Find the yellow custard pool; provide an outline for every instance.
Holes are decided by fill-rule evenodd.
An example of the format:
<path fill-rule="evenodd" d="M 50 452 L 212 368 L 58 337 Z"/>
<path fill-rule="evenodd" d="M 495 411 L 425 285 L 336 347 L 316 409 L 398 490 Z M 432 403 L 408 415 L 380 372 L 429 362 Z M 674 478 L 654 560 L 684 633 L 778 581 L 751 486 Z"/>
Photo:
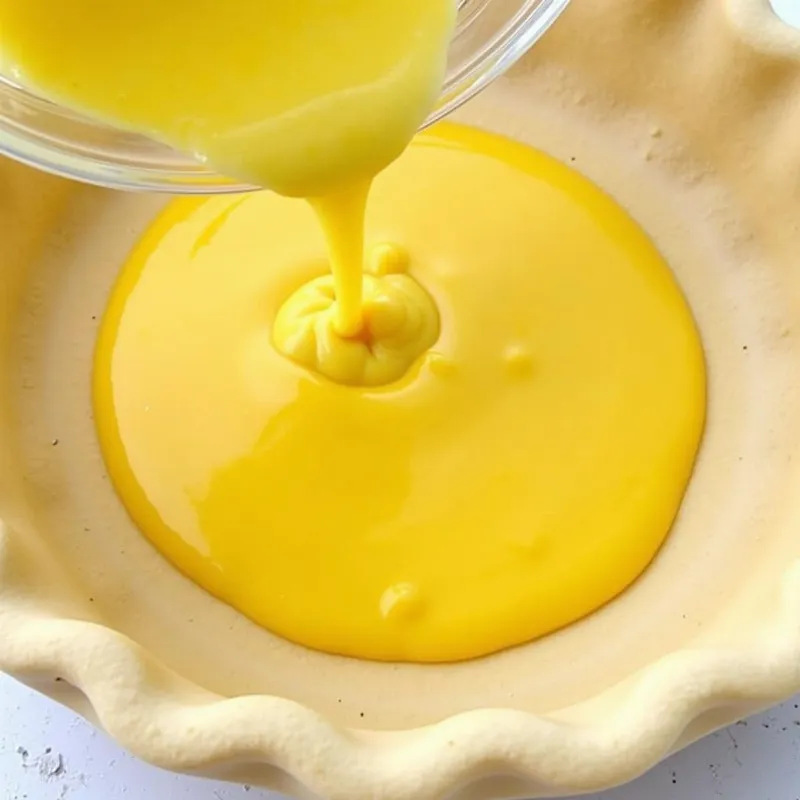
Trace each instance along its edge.
<path fill-rule="evenodd" d="M 152 225 L 121 272 L 100 332 L 94 382 L 95 417 L 107 467 L 121 500 L 140 529 L 183 573 L 270 630 L 309 647 L 360 658 L 435 662 L 471 658 L 538 637 L 588 614 L 627 587 L 654 557 L 677 513 L 702 434 L 705 405 L 704 356 L 691 313 L 664 260 L 641 229 L 611 198 L 566 165 L 510 140 L 456 125 L 443 125 L 417 139 L 374 183 L 365 223 L 364 327 L 358 338 L 339 336 L 326 243 L 309 204 L 269 193 L 209 200 L 178 200 Z"/>

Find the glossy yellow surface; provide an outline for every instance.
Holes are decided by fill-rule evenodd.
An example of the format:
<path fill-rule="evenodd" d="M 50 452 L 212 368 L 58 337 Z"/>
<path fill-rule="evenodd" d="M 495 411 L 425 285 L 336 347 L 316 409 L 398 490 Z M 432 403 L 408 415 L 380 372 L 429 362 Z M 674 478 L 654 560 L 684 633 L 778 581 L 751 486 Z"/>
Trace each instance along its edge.
<path fill-rule="evenodd" d="M 437 662 L 474 657 L 540 636 L 591 612 L 629 585 L 653 558 L 669 529 L 688 481 L 703 427 L 705 382 L 702 350 L 689 309 L 663 260 L 643 232 L 609 197 L 571 169 L 531 149 L 498 137 L 455 126 L 442 126 L 418 139 L 400 159 L 376 179 L 366 219 L 369 286 L 402 276 L 436 301 L 438 340 L 395 382 L 378 388 L 338 384 L 296 363 L 275 348 L 287 339 L 276 326 L 287 298 L 315 279 L 330 291 L 325 241 L 307 204 L 271 194 L 174 202 L 141 241 L 119 278 L 101 329 L 94 382 L 95 418 L 108 471 L 131 516 L 158 549 L 192 579 L 276 633 L 311 647 L 364 658 Z"/>
<path fill-rule="evenodd" d="M 0 0 L 0 72 L 33 88 L 49 98 L 122 127 L 145 134 L 187 152 L 200 154 L 218 171 L 286 194 L 309 197 L 325 195 L 358 178 L 369 179 L 400 153 L 434 105 L 440 91 L 456 8 L 455 0 L 108 0 Z"/>

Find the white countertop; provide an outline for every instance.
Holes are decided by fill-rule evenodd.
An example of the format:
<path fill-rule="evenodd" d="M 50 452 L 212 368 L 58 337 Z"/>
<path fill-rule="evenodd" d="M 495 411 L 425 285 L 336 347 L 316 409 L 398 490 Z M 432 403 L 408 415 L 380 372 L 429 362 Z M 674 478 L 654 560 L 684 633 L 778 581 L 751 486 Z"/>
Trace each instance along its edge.
<path fill-rule="evenodd" d="M 771 0 L 772 5 L 778 15 L 791 24 L 800 27 L 800 0 Z"/>
<path fill-rule="evenodd" d="M 73 713 L 0 674 L 0 800 L 281 800 L 276 793 L 171 774 L 144 764 L 114 745 L 109 739 Z M 710 736 L 676 755 L 630 785 L 586 799 L 591 800 L 800 800 L 800 695 L 795 700 Z"/>

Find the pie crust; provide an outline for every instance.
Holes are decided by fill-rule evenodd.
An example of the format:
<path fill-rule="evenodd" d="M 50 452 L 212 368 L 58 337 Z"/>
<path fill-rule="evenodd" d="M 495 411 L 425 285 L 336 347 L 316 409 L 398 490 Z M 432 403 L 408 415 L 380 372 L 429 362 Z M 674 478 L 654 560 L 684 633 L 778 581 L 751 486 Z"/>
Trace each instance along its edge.
<path fill-rule="evenodd" d="M 673 267 L 696 315 L 708 357 L 709 421 L 696 470 L 674 530 L 651 568 L 628 592 L 589 618 L 539 641 L 480 660 L 446 666 L 368 663 L 311 652 L 268 634 L 182 577 L 132 527 L 108 483 L 94 434 L 88 386 L 94 337 L 115 272 L 134 240 L 164 201 L 157 196 L 119 194 L 74 184 L 0 161 L 0 373 L 5 381 L 0 411 L 0 667 L 91 718 L 134 753 L 164 767 L 265 786 L 297 796 L 416 800 L 549 796 L 600 789 L 631 779 L 668 754 L 710 731 L 800 691 L 800 221 L 800 32 L 777 20 L 767 0 L 576 0 L 539 45 L 510 73 L 462 110 L 457 117 L 537 145 L 582 170 L 622 202 L 649 232 Z"/>

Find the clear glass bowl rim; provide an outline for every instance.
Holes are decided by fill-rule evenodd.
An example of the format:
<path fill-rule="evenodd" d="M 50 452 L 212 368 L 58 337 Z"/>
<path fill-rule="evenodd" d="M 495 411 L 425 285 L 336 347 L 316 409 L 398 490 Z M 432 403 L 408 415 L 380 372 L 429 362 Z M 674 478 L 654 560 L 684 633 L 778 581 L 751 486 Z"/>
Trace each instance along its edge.
<path fill-rule="evenodd" d="M 0 154 L 41 170 L 83 182 L 115 189 L 166 192 L 177 194 L 213 194 L 250 191 L 259 187 L 236 182 L 207 170 L 202 163 L 141 136 L 125 133 L 92 121 L 80 114 L 42 99 L 9 81 L 0 78 Z M 550 27 L 571 0 L 523 0 L 515 14 L 476 52 L 472 53 L 447 77 L 438 105 L 423 125 L 423 129 L 441 120 L 487 86 L 517 61 Z M 455 38 L 487 8 L 486 3 L 474 5 L 463 1 L 460 8 L 467 14 L 460 16 Z M 78 134 L 68 137 L 53 134 L 35 121 L 43 117 L 76 130 Z M 135 152 L 120 153 L 117 148 L 104 146 L 97 140 L 105 135 L 126 144 Z"/>

